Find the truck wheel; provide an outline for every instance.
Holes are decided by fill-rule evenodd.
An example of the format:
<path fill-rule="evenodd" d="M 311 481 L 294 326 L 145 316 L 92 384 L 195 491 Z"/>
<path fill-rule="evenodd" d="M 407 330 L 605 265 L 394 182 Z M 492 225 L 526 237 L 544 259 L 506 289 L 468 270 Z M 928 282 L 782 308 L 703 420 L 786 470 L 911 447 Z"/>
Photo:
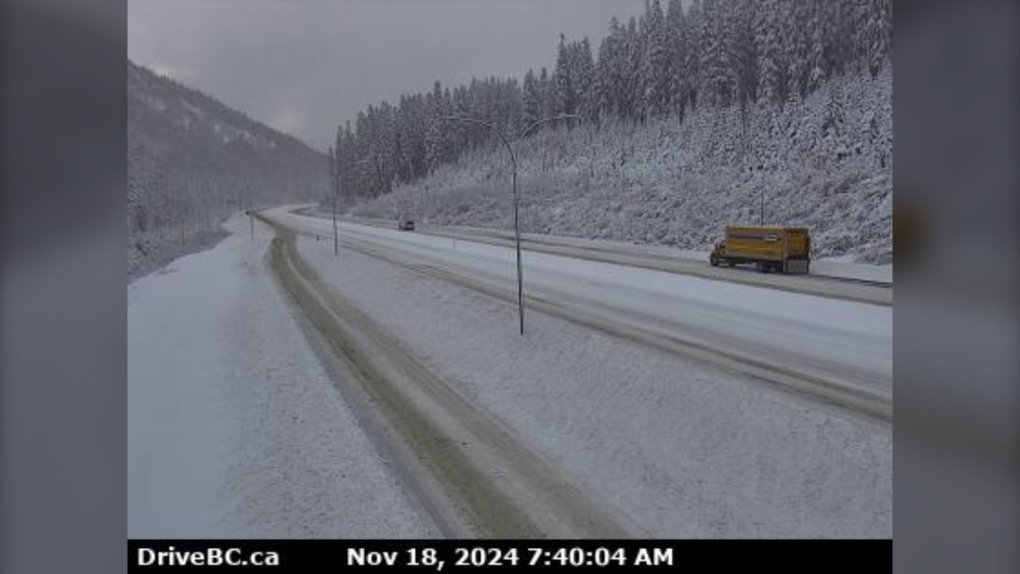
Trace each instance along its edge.
<path fill-rule="evenodd" d="M 718 259 L 714 256 L 710 257 L 710 265 L 714 267 L 718 267 L 719 263 Z"/>

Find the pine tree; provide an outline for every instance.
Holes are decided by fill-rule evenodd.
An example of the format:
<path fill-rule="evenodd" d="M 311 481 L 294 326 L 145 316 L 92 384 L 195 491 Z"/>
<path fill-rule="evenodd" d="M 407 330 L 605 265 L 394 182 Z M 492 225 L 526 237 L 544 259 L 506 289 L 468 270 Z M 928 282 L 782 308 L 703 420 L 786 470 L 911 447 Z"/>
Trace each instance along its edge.
<path fill-rule="evenodd" d="M 669 113 L 671 100 L 670 63 L 670 53 L 669 38 L 660 0 L 653 0 L 647 4 L 642 33 L 642 50 L 639 93 L 641 98 L 639 106 L 643 113 L 659 116 Z"/>
<path fill-rule="evenodd" d="M 757 14 L 757 0 L 732 0 L 726 19 L 728 24 L 725 28 L 725 42 L 726 58 L 732 77 L 732 85 L 735 92 L 735 99 L 743 107 L 756 101 L 760 78 L 757 48 L 755 40 L 754 25 Z"/>
<path fill-rule="evenodd" d="M 688 79 L 684 64 L 686 55 L 687 29 L 687 24 L 682 0 L 670 0 L 667 10 L 666 19 L 666 36 L 668 52 L 669 105 L 671 110 L 676 113 L 679 122 L 683 123 L 686 114 L 688 89 L 687 85 Z"/>
<path fill-rule="evenodd" d="M 555 87 L 556 102 L 553 115 L 568 114 L 576 114 L 577 106 L 577 88 L 575 81 L 577 74 L 573 68 L 575 64 L 571 47 L 566 41 L 565 35 L 561 34 L 560 39 L 557 58 L 553 76 Z"/>
<path fill-rule="evenodd" d="M 641 40 L 636 19 L 632 15 L 629 19 L 625 32 L 619 72 L 621 81 L 619 95 L 620 115 L 625 118 L 636 118 L 639 114 L 638 106 L 640 86 L 639 78 L 641 57 Z"/>
<path fill-rule="evenodd" d="M 877 76 L 887 58 L 891 55 L 892 47 L 892 27 L 893 23 L 892 0 L 869 0 L 866 7 L 859 36 L 863 54 L 869 70 L 873 77 Z"/>
<path fill-rule="evenodd" d="M 426 152 L 426 161 L 427 171 L 430 175 L 444 160 L 446 156 L 446 139 L 444 129 L 444 122 L 441 118 L 449 115 L 444 99 L 444 93 L 440 82 L 436 81 L 427 101 L 428 109 L 427 113 Z"/>
<path fill-rule="evenodd" d="M 729 3 L 718 0 L 705 0 L 703 6 L 702 35 L 700 39 L 703 47 L 701 61 L 701 84 L 713 103 L 720 107 L 726 107 L 732 102 L 735 94 L 733 67 L 731 63 L 730 52 L 727 45 L 730 34 L 728 27 L 734 25 L 728 12 Z"/>
<path fill-rule="evenodd" d="M 701 53 L 704 48 L 704 13 L 702 7 L 701 0 L 693 0 L 686 14 L 686 33 L 683 47 L 684 59 L 682 65 L 686 79 L 685 84 L 689 88 L 684 101 L 692 108 L 697 108 L 701 92 L 702 78 Z"/>
<path fill-rule="evenodd" d="M 622 70 L 625 65 L 624 57 L 624 38 L 625 32 L 617 18 L 611 18 L 609 33 L 600 44 L 596 71 L 599 111 L 602 116 L 623 116 L 622 96 L 623 86 Z"/>
<path fill-rule="evenodd" d="M 538 84 L 541 96 L 541 101 L 542 117 L 550 117 L 556 114 L 556 95 L 555 86 L 549 75 L 547 68 L 543 67 L 540 71 Z"/>
<path fill-rule="evenodd" d="M 782 25 L 789 17 L 790 0 L 764 0 L 755 20 L 755 41 L 757 46 L 760 74 L 758 93 L 762 99 L 775 104 L 781 104 L 786 101 L 790 91 L 789 60 L 784 46 Z"/>
<path fill-rule="evenodd" d="M 823 55 L 823 33 L 824 27 L 821 21 L 821 8 L 823 4 L 813 0 L 792 0 L 791 16 L 787 21 L 784 34 L 788 42 L 787 52 L 790 59 L 789 75 L 794 86 L 802 99 L 815 90 L 824 79 L 824 71 L 822 67 Z"/>
<path fill-rule="evenodd" d="M 575 69 L 576 77 L 575 82 L 578 99 L 578 107 L 576 113 L 589 121 L 596 121 L 598 117 L 598 94 L 595 64 L 590 43 L 587 36 L 574 45 L 575 55 Z"/>
<path fill-rule="evenodd" d="M 507 78 L 497 83 L 497 106 L 499 115 L 501 119 L 501 129 L 508 134 L 517 134 L 522 126 L 524 116 L 523 89 L 515 78 Z"/>
<path fill-rule="evenodd" d="M 347 203 L 353 202 L 357 193 L 357 183 L 354 172 L 355 150 L 356 145 L 355 138 L 350 122 L 346 122 L 338 132 L 336 140 L 336 148 L 338 167 L 338 175 L 341 198 Z"/>

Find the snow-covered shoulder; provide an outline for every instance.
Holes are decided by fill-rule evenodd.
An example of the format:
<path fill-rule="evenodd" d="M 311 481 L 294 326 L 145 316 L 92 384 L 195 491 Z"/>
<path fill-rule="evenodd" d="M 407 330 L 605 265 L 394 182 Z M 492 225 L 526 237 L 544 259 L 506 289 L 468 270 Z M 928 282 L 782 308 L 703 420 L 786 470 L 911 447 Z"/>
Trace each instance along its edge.
<path fill-rule="evenodd" d="M 257 224 L 252 239 L 247 218 L 235 216 L 225 224 L 231 235 L 211 250 L 178 259 L 164 269 L 128 285 L 128 534 L 132 538 L 297 537 L 420 537 L 430 535 L 429 527 L 417 516 L 312 352 L 263 264 L 272 231 Z"/>

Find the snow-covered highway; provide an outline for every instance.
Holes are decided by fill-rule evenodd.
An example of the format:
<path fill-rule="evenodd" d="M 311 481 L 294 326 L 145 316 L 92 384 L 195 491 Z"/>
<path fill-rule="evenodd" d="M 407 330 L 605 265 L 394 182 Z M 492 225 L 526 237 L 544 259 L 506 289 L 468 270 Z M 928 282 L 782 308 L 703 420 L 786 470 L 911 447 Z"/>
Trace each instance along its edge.
<path fill-rule="evenodd" d="M 232 235 L 213 250 L 189 256 L 129 286 L 129 529 L 133 536 L 288 536 L 629 537 L 889 537 L 892 525 L 891 339 L 891 308 L 542 253 L 525 253 L 526 334 L 518 335 L 513 256 L 505 247 L 343 223 L 338 257 L 333 252 L 330 222 L 278 209 L 264 210 L 251 239 L 247 223 L 236 217 L 229 226 Z"/>
<path fill-rule="evenodd" d="M 526 306 L 598 329 L 607 333 L 708 360 L 780 386 L 884 420 L 892 418 L 892 308 L 737 283 L 576 257 L 526 250 L 523 255 Z M 506 246 L 341 222 L 341 239 L 346 246 L 488 294 L 516 300 L 516 266 L 513 249 Z M 290 207 L 265 211 L 264 216 L 293 230 L 325 239 L 332 237 L 332 222 L 295 213 Z"/>
<path fill-rule="evenodd" d="M 813 261 L 811 275 L 760 274 L 747 268 L 713 268 L 708 263 L 708 254 L 657 245 L 640 245 L 617 242 L 538 234 L 522 233 L 522 245 L 526 250 L 669 272 L 812 295 L 891 306 L 893 302 L 892 266 L 859 265 L 823 260 Z M 416 232 L 424 234 L 496 245 L 514 246 L 514 235 L 510 232 L 491 229 L 440 226 L 418 223 Z M 393 229 L 393 222 L 375 219 L 341 218 L 351 223 Z M 323 218 L 330 218 L 315 207 L 293 210 L 297 214 Z"/>

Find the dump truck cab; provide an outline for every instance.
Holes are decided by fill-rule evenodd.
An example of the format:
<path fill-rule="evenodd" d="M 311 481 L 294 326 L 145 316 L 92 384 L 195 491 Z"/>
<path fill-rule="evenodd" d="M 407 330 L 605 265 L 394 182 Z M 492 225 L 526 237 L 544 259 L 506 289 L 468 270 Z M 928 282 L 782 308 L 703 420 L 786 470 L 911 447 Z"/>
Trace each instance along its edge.
<path fill-rule="evenodd" d="M 710 255 L 710 264 L 715 267 L 717 267 L 725 261 L 729 266 L 733 266 L 735 263 L 726 259 L 725 252 L 725 240 L 717 242 Z"/>

